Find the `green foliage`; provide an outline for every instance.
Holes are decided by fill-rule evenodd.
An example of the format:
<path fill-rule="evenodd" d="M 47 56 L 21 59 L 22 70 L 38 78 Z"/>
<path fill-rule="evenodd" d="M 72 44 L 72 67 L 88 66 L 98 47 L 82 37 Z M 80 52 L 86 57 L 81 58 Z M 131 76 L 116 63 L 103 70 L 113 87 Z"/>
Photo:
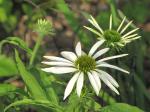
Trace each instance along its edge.
<path fill-rule="evenodd" d="M 9 84 L 0 84 L 0 96 L 3 96 L 8 94 L 12 92 L 14 92 L 18 89 L 14 86 Z"/>
<path fill-rule="evenodd" d="M 99 111 L 102 112 L 144 112 L 144 111 L 134 106 L 129 105 L 124 103 L 115 103 L 115 104 L 108 106 L 104 107 Z"/>
<path fill-rule="evenodd" d="M 38 57 L 42 57 L 38 51 L 44 49 L 40 49 L 43 38 L 38 37 L 36 43 L 33 47 L 33 50 L 27 45 L 25 41 L 20 38 L 16 37 L 9 37 L 4 40 L 0 41 L 0 78 L 4 83 L 0 84 L 0 96 L 9 98 L 6 101 L 0 100 L 0 112 L 5 107 L 5 112 L 17 112 L 23 110 L 27 107 L 33 108 L 39 112 L 105 112 L 145 112 L 137 108 L 139 107 L 148 112 L 149 110 L 149 106 L 147 102 L 150 101 L 150 96 L 145 85 L 143 68 L 144 56 L 147 55 L 146 51 L 146 47 L 145 41 L 149 43 L 149 35 L 142 31 L 141 35 L 145 38 L 142 38 L 143 41 L 139 41 L 125 47 L 121 52 L 128 52 L 130 55 L 129 60 L 123 60 L 121 64 L 119 61 L 113 63 L 120 65 L 131 70 L 131 74 L 128 76 L 124 76 L 120 73 L 112 71 L 108 72 L 118 75 L 112 76 L 116 79 L 120 86 L 120 90 L 121 95 L 117 96 L 107 90 L 105 91 L 106 87 L 103 87 L 98 97 L 94 97 L 94 94 L 90 92 L 88 95 L 84 95 L 79 98 L 75 93 L 71 94 L 68 100 L 64 101 L 62 100 L 64 89 L 66 85 L 65 81 L 69 75 L 62 75 L 47 74 L 40 70 L 39 64 L 41 60 L 38 59 Z M 37 19 L 45 17 L 49 19 L 49 16 L 54 15 L 60 14 L 64 15 L 67 22 L 68 27 L 72 29 L 75 35 L 77 35 L 85 46 L 85 48 L 89 46 L 92 42 L 94 35 L 89 35 L 83 32 L 84 30 L 80 20 L 82 19 L 82 16 L 78 18 L 72 7 L 70 8 L 69 2 L 65 2 L 65 0 L 48 1 L 48 0 L 41 1 L 37 0 L 27 1 L 22 2 L 7 0 L 0 0 L 0 23 L 2 23 L 1 28 L 7 32 L 12 32 L 16 27 L 17 20 L 19 17 L 22 21 L 23 15 L 27 18 L 27 22 L 25 19 L 25 24 L 28 28 L 32 28 L 35 32 L 33 22 L 37 21 Z M 149 16 L 148 9 L 149 0 L 143 0 L 123 1 L 124 5 L 121 5 L 120 11 L 117 11 L 117 2 L 112 0 L 107 0 L 107 4 L 110 9 L 110 11 L 106 10 L 98 10 L 98 12 L 86 12 L 79 10 L 86 19 L 90 13 L 95 16 L 96 13 L 96 19 L 101 26 L 108 29 L 108 24 L 110 13 L 111 11 L 113 20 L 114 26 L 115 28 L 124 16 L 124 12 L 127 16 L 127 18 L 133 19 L 138 23 L 144 23 Z M 10 44 L 25 51 L 28 55 L 27 60 L 29 60 L 29 66 L 27 62 L 26 64 L 20 59 L 19 54 L 17 50 L 15 52 L 15 61 L 13 60 L 12 56 L 8 58 L 8 56 L 2 55 L 2 51 L 6 51 L 5 50 L 4 44 Z M 16 76 L 22 79 L 25 84 L 25 88 L 19 88 L 10 84 L 6 84 L 5 81 L 10 77 Z M 48 27 L 45 21 L 44 24 L 40 29 L 45 34 L 44 30 L 52 32 L 51 31 L 52 26 L 51 22 Z M 93 0 L 84 0 L 83 3 L 88 4 L 93 3 Z M 105 105 L 109 104 L 111 105 L 102 108 L 101 102 L 104 102 Z M 98 31 L 87 28 L 90 30 L 99 36 Z M 119 53 L 113 50 L 110 54 L 117 54 Z M 136 28 L 136 25 L 132 24 L 132 28 Z M 132 106 L 127 104 L 137 105 L 138 107 Z M 125 102 L 129 104 L 121 103 L 116 103 L 118 102 Z M 55 21 L 56 18 L 55 17 L 51 20 Z M 21 21 L 18 21 L 18 25 Z M 17 97 L 13 97 L 16 95 L 17 93 Z M 91 9 L 94 7 L 90 7 Z M 94 8 L 95 11 L 95 5 Z"/>
<path fill-rule="evenodd" d="M 31 55 L 32 53 L 32 51 L 23 40 L 17 37 L 8 37 L 8 38 L 0 42 L 0 49 L 1 51 L 0 52 L 2 52 L 2 48 L 5 43 L 8 43 L 16 46 L 24 50 L 29 54 Z"/>
<path fill-rule="evenodd" d="M 7 106 L 4 111 L 5 112 L 12 107 L 16 106 L 25 105 L 34 105 L 43 107 L 48 108 L 51 110 L 55 110 L 56 111 L 61 112 L 60 108 L 55 105 L 53 105 L 53 103 L 48 102 L 50 101 L 40 100 L 36 100 L 26 99 L 22 99 L 24 100 L 17 101 Z"/>
<path fill-rule="evenodd" d="M 20 61 L 19 55 L 17 51 L 15 51 L 15 54 L 17 66 L 19 72 L 22 78 L 26 84 L 26 85 L 29 90 L 31 94 L 34 99 L 45 100 L 47 100 L 46 95 L 44 91 L 33 75 L 29 72 L 27 71 L 24 65 L 21 60 Z"/>
<path fill-rule="evenodd" d="M 0 55 L 0 77 L 8 77 L 13 76 L 18 74 L 17 68 L 15 63 L 13 59 L 11 58 L 9 58 L 4 55 Z"/>

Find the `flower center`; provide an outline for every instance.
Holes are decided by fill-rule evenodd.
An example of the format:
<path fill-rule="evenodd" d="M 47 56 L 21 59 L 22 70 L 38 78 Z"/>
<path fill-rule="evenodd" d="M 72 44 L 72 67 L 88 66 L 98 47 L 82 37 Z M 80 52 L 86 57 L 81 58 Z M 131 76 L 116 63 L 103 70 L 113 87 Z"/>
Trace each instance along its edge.
<path fill-rule="evenodd" d="M 121 37 L 121 36 L 117 31 L 113 30 L 106 30 L 104 33 L 104 37 L 107 41 L 112 42 L 116 42 L 120 41 Z"/>
<path fill-rule="evenodd" d="M 75 62 L 75 66 L 78 67 L 76 68 L 85 73 L 95 69 L 96 68 L 96 64 L 95 59 L 94 59 L 91 57 L 86 55 L 82 55 L 84 56 L 80 56 Z"/>

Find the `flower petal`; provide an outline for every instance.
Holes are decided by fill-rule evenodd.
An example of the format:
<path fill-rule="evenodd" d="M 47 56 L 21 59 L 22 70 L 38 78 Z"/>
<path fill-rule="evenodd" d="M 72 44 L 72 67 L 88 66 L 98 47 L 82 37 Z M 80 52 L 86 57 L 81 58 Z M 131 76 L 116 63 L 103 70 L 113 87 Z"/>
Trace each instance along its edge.
<path fill-rule="evenodd" d="M 98 72 L 102 75 L 103 75 L 103 77 L 107 78 L 108 81 L 116 87 L 117 87 L 118 89 L 119 85 L 116 81 L 111 75 L 104 71 L 100 70 L 95 70 Z"/>
<path fill-rule="evenodd" d="M 127 54 L 120 54 L 122 55 L 117 55 L 104 58 L 97 61 L 97 63 L 100 63 L 104 61 L 113 59 L 123 57 L 129 55 Z"/>
<path fill-rule="evenodd" d="M 89 71 L 88 74 L 88 76 L 91 84 L 93 88 L 97 95 L 99 94 L 99 89 L 98 85 L 95 80 L 93 76 L 93 73 L 92 75 Z"/>
<path fill-rule="evenodd" d="M 78 42 L 75 49 L 77 56 L 81 56 L 82 52 L 81 48 L 81 44 L 82 43 Z"/>
<path fill-rule="evenodd" d="M 52 67 L 48 68 L 44 68 L 42 69 L 43 71 L 52 73 L 56 74 L 60 74 L 71 73 L 77 71 L 77 69 L 76 68 L 68 67 Z"/>
<path fill-rule="evenodd" d="M 126 38 L 124 37 L 128 36 L 138 30 L 140 28 L 135 28 L 137 29 L 134 29 L 130 31 L 121 37 L 122 38 Z"/>
<path fill-rule="evenodd" d="M 106 67 L 115 69 L 123 72 L 129 74 L 129 72 L 121 68 L 114 65 L 113 65 L 106 63 L 102 63 L 96 66 L 99 67 Z"/>
<path fill-rule="evenodd" d="M 84 75 L 85 74 L 81 73 L 78 78 L 77 83 L 77 87 L 76 88 L 78 96 L 80 97 L 81 92 L 83 85 L 84 79 Z"/>
<path fill-rule="evenodd" d="M 138 35 L 139 34 L 134 34 L 124 37 L 120 37 L 124 39 L 125 39 L 134 37 Z"/>
<path fill-rule="evenodd" d="M 130 25 L 131 25 L 133 21 L 131 21 L 121 30 L 120 34 L 122 34 L 129 26 Z"/>
<path fill-rule="evenodd" d="M 95 58 L 95 59 L 104 54 L 109 50 L 109 48 L 105 48 L 101 50 L 100 50 L 96 53 L 94 54 L 93 58 Z"/>
<path fill-rule="evenodd" d="M 63 97 L 64 101 L 70 94 L 73 89 L 74 86 L 78 78 L 80 73 L 76 73 L 71 79 L 68 83 L 65 90 L 64 95 L 64 99 Z"/>
<path fill-rule="evenodd" d="M 119 93 L 117 89 L 109 82 L 107 78 L 100 74 L 99 75 L 100 78 L 108 87 L 119 95 Z"/>
<path fill-rule="evenodd" d="M 92 56 L 93 54 L 98 48 L 100 46 L 104 43 L 105 40 L 100 40 L 102 41 L 99 41 L 94 44 L 89 52 L 89 55 Z"/>
<path fill-rule="evenodd" d="M 125 16 L 122 21 L 117 30 L 118 33 L 123 24 L 126 18 Z"/>
<path fill-rule="evenodd" d="M 98 24 L 96 20 L 91 16 L 91 17 L 92 18 L 87 20 L 96 28 L 103 34 L 104 31 L 102 29 Z"/>
<path fill-rule="evenodd" d="M 52 56 L 43 56 L 44 58 L 54 61 L 58 61 L 65 62 L 72 63 L 72 62 L 66 59 L 60 57 Z"/>
<path fill-rule="evenodd" d="M 61 66 L 70 66 L 74 67 L 74 64 L 72 63 L 60 62 L 56 62 L 58 61 L 54 62 L 53 61 L 49 62 L 44 61 L 40 63 L 42 63 L 48 65 Z"/>
<path fill-rule="evenodd" d="M 101 88 L 101 84 L 99 76 L 97 72 L 96 71 L 92 71 L 92 74 L 98 86 L 98 90 L 99 92 Z"/>
<path fill-rule="evenodd" d="M 77 56 L 72 52 L 66 51 L 62 51 L 61 54 L 63 57 L 69 60 L 74 62 L 77 58 Z"/>
<path fill-rule="evenodd" d="M 112 28 L 112 15 L 111 13 L 110 18 L 109 29 L 110 31 Z"/>
<path fill-rule="evenodd" d="M 100 37 L 103 38 L 102 34 L 100 33 L 96 30 L 92 28 L 86 26 L 82 26 L 85 28 L 90 31 L 94 33 Z"/>

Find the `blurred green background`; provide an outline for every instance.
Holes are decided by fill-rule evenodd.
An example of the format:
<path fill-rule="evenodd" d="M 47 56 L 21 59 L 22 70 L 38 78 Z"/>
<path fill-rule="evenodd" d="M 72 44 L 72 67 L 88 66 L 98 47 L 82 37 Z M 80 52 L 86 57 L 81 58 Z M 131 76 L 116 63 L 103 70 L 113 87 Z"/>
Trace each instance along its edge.
<path fill-rule="evenodd" d="M 51 21 L 55 30 L 55 34 L 51 38 L 48 36 L 44 38 L 41 49 L 39 52 L 40 56 L 37 56 L 37 63 L 40 63 L 42 55 L 58 55 L 60 50 L 73 50 L 75 44 L 79 39 L 83 44 L 85 49 L 88 49 L 96 40 L 95 35 L 94 35 L 83 28 L 83 26 L 88 24 L 87 17 L 88 13 L 94 16 L 98 22 L 103 28 L 107 28 L 109 20 L 109 17 L 111 13 L 117 17 L 122 18 L 125 14 L 129 20 L 133 20 L 134 25 L 140 28 L 139 35 L 142 35 L 141 39 L 137 40 L 131 44 L 127 45 L 123 52 L 126 52 L 130 54 L 128 60 L 124 60 L 124 62 L 119 65 L 128 66 L 131 72 L 130 76 L 124 76 L 120 73 L 116 73 L 117 75 L 115 77 L 121 86 L 120 87 L 121 96 L 115 96 L 115 99 L 119 102 L 124 102 L 133 105 L 137 106 L 142 109 L 146 112 L 150 112 L 150 0 L 0 0 L 0 40 L 4 40 L 8 37 L 15 36 L 20 38 L 24 40 L 30 48 L 33 48 L 37 38 L 37 35 L 34 31 L 34 25 L 39 18 L 44 18 Z M 0 83 L 8 82 L 18 87 L 22 87 L 24 86 L 23 82 L 19 79 L 14 77 L 12 79 L 11 75 L 6 77 L 0 75 Z M 0 97 L 0 108 L 2 108 L 10 103 L 12 100 L 13 95 L 8 95 Z M 10 57 L 13 57 L 12 49 L 16 46 L 5 44 L 2 49 L 3 53 Z M 22 58 L 25 63 L 28 62 L 28 58 L 24 52 L 20 51 L 22 54 Z M 32 109 L 27 109 L 27 112 L 33 112 Z M 0 64 L 3 60 L 3 58 L 0 58 Z M 108 102 L 101 102 L 105 105 Z M 1 72 L 2 70 L 7 68 L 0 68 Z"/>

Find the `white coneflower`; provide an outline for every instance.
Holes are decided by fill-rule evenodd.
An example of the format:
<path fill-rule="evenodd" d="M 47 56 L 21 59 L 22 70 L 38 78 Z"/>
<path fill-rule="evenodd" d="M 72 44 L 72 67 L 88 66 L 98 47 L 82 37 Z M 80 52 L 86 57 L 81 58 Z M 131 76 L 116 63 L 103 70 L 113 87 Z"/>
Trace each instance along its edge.
<path fill-rule="evenodd" d="M 141 37 L 140 35 L 139 37 L 137 33 L 135 33 L 139 28 L 134 29 L 125 33 L 125 32 L 129 27 L 132 23 L 132 21 L 131 21 L 127 24 L 125 26 L 124 24 L 126 19 L 126 17 L 124 17 L 124 18 L 120 24 L 117 29 L 113 29 L 112 26 L 112 14 L 110 17 L 109 28 L 107 30 L 103 30 L 99 25 L 95 19 L 91 16 L 91 18 L 87 20 L 97 29 L 95 29 L 85 26 L 84 27 L 97 35 L 98 35 L 99 39 L 103 39 L 106 40 L 107 45 L 112 46 L 117 48 L 118 46 L 122 47 L 126 45 L 126 44 L 131 42 L 132 41 L 137 39 Z M 124 28 L 123 26 L 124 25 Z"/>
<path fill-rule="evenodd" d="M 104 67 L 106 67 L 116 69 L 126 73 L 130 73 L 129 72 L 123 69 L 113 65 L 109 64 L 104 61 L 107 61 L 113 59 L 122 57 L 127 55 L 128 54 L 124 54 L 112 56 L 104 58 L 98 60 L 97 58 L 106 53 L 109 49 L 110 48 L 105 48 L 98 51 L 97 52 L 98 47 L 102 45 L 104 42 L 104 40 L 101 40 L 94 44 L 88 54 L 84 53 L 83 52 L 81 48 L 81 44 L 82 43 L 78 42 L 75 49 L 75 53 L 68 51 L 62 51 L 61 54 L 64 58 L 53 56 L 44 56 L 44 58 L 51 60 L 42 62 L 43 63 L 51 66 L 52 67 L 42 69 L 43 71 L 52 73 L 57 74 L 72 73 L 74 74 L 70 81 L 68 83 L 64 93 L 64 99 L 66 99 L 70 94 L 75 84 L 76 84 L 76 90 L 79 97 L 83 86 L 84 78 L 88 76 L 90 82 L 93 88 L 97 95 L 98 95 L 101 88 L 101 83 L 100 79 L 112 90 L 118 94 L 120 94 L 119 93 L 116 88 L 120 87 L 119 86 L 117 82 L 113 79 L 113 77 L 106 72 L 101 69 Z"/>

